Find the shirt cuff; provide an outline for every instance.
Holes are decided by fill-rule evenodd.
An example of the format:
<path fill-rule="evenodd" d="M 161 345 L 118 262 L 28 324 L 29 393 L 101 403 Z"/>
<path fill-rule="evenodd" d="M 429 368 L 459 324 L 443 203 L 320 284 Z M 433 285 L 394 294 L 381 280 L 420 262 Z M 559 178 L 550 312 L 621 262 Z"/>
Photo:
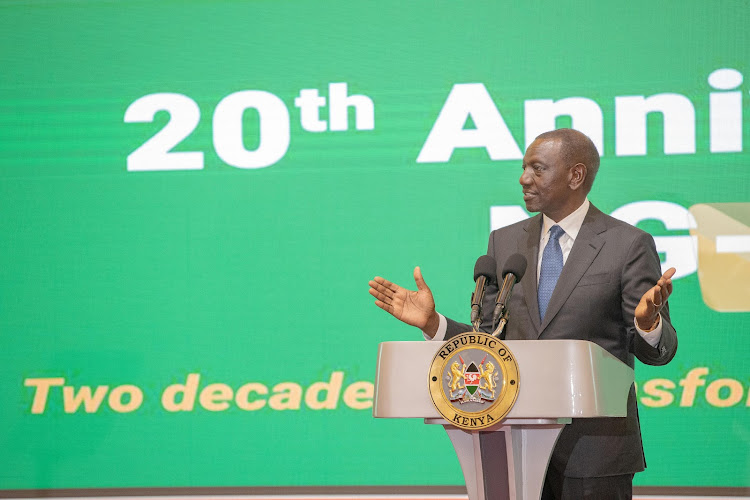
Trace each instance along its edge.
<path fill-rule="evenodd" d="M 439 323 L 437 331 L 433 337 L 429 337 L 426 333 L 423 332 L 423 337 L 424 335 L 425 340 L 442 341 L 444 340 L 447 329 L 447 323 L 446 319 L 443 315 L 438 313 L 439 319 Z"/>
<path fill-rule="evenodd" d="M 636 329 L 642 338 L 650 345 L 655 348 L 658 346 L 661 337 L 662 331 L 663 319 L 659 313 L 659 322 L 656 328 L 649 332 L 645 332 L 639 327 L 637 322 L 634 317 L 634 324 Z"/>

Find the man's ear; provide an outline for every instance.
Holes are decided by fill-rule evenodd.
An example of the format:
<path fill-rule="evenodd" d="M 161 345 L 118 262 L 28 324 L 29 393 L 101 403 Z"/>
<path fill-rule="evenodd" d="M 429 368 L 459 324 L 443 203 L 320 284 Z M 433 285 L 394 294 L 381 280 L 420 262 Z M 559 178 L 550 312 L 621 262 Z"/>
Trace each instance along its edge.
<path fill-rule="evenodd" d="M 582 188 L 585 182 L 587 175 L 587 168 L 583 163 L 578 163 L 571 167 L 570 173 L 570 177 L 569 186 L 572 190 L 576 190 Z"/>

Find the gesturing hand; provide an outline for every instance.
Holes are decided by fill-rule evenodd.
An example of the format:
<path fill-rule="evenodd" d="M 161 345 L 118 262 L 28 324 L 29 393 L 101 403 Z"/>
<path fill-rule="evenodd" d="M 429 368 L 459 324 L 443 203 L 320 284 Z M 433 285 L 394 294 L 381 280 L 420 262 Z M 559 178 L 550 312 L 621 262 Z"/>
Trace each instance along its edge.
<path fill-rule="evenodd" d="M 369 282 L 369 293 L 377 299 L 375 304 L 401 321 L 412 326 L 419 328 L 432 337 L 437 330 L 439 320 L 435 308 L 433 295 L 423 278 L 419 266 L 414 269 L 414 279 L 417 287 L 416 291 L 408 290 L 381 277 L 376 277 Z"/>
<path fill-rule="evenodd" d="M 666 303 L 673 289 L 671 277 L 676 273 L 676 268 L 670 268 L 661 276 L 656 285 L 647 291 L 642 297 L 635 310 L 635 315 L 637 324 L 642 330 L 647 331 L 653 330 L 657 325 L 657 321 L 660 312 Z"/>

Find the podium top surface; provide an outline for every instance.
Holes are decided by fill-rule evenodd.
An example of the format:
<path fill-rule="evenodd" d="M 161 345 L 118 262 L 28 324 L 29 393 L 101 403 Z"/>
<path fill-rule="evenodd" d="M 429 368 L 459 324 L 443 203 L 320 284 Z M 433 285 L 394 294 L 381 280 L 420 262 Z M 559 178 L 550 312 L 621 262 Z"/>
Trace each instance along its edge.
<path fill-rule="evenodd" d="M 518 340 L 504 342 L 516 358 L 519 368 L 519 394 L 515 404 L 506 418 L 621 417 L 626 415 L 628 392 L 634 380 L 633 370 L 605 350 L 592 342 L 577 340 Z M 428 371 L 433 358 L 443 343 L 438 341 L 381 342 L 378 355 L 373 415 L 380 418 L 441 418 L 431 400 L 428 387 Z"/>

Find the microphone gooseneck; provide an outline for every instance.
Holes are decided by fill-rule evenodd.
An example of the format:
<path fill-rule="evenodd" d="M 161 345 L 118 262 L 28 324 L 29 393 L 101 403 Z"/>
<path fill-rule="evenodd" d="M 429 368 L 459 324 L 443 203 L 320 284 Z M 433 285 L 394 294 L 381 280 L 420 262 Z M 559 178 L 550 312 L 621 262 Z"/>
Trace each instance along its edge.
<path fill-rule="evenodd" d="M 497 282 L 497 264 L 494 258 L 488 255 L 484 255 L 479 257 L 475 265 L 474 272 L 474 279 L 476 282 L 475 290 L 471 298 L 471 322 L 474 328 L 474 331 L 478 331 L 479 326 L 481 323 L 481 318 L 482 302 L 486 286 Z"/>
<path fill-rule="evenodd" d="M 493 335 L 498 336 L 502 334 L 508 320 L 509 313 L 507 307 L 507 302 L 511 295 L 514 284 L 522 279 L 527 267 L 527 260 L 522 254 L 512 254 L 506 261 L 502 272 L 503 282 L 497 296 L 492 318 L 494 332 Z"/>

